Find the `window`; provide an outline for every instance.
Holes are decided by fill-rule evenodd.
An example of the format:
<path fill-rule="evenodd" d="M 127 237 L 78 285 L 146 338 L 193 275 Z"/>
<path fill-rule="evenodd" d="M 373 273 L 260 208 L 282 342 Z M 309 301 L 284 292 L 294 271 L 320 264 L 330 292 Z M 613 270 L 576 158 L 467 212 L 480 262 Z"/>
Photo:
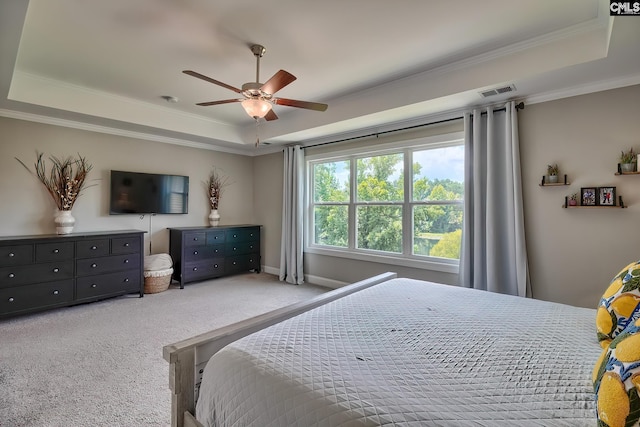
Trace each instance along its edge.
<path fill-rule="evenodd" d="M 458 134 L 407 142 L 404 146 L 381 146 L 374 150 L 363 152 L 347 151 L 326 156 L 311 156 L 307 157 L 308 205 L 307 251 L 424 268 L 433 268 L 435 264 L 446 266 L 441 271 L 455 271 L 459 259 L 462 229 L 464 183 L 464 145 Z"/>

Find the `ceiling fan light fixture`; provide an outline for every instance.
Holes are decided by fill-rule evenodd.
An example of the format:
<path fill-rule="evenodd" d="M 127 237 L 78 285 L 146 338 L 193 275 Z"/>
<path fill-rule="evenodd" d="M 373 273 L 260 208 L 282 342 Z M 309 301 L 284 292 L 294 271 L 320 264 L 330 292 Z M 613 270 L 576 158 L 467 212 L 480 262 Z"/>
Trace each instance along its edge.
<path fill-rule="evenodd" d="M 262 99 L 245 99 L 241 103 L 248 115 L 255 119 L 262 118 L 272 109 L 272 104 Z"/>

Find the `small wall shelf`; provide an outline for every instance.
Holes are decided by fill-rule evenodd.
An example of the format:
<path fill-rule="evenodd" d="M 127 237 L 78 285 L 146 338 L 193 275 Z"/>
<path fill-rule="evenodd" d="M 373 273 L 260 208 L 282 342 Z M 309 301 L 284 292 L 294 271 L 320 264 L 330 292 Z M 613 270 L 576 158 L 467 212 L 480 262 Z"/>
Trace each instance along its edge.
<path fill-rule="evenodd" d="M 622 196 L 618 196 L 618 205 L 611 206 L 595 205 L 591 205 L 587 206 L 579 205 L 572 206 L 568 204 L 568 197 L 565 197 L 565 199 L 564 203 L 562 207 L 567 209 L 580 208 L 592 209 L 595 208 L 600 209 L 623 208 L 627 208 L 623 201 Z"/>
<path fill-rule="evenodd" d="M 619 164 L 618 162 L 617 171 L 615 174 L 616 176 L 625 175 L 640 175 L 640 171 L 627 172 L 623 172 L 622 169 L 620 162 Z"/>
<path fill-rule="evenodd" d="M 571 185 L 569 184 L 567 175 L 565 173 L 564 177 L 564 181 L 562 182 L 552 183 L 546 182 L 546 176 L 542 176 L 541 184 L 540 182 L 539 186 L 543 187 L 552 186 L 564 186 Z"/>

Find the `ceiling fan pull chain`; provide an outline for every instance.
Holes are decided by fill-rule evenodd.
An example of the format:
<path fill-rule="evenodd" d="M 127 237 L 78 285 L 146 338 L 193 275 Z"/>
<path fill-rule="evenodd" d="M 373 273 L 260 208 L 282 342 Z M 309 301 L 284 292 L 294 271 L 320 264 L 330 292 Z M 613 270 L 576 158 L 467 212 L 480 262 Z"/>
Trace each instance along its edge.
<path fill-rule="evenodd" d="M 256 140 L 255 147 L 258 147 L 260 143 L 259 136 L 259 119 L 257 118 L 255 118 L 256 128 Z"/>

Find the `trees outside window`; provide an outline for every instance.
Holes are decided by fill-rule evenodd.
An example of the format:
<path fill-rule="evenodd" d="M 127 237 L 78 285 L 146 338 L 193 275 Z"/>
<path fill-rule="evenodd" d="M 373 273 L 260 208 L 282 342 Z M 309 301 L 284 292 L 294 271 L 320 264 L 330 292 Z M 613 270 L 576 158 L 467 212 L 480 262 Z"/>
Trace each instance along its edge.
<path fill-rule="evenodd" d="M 330 159 L 315 159 L 308 161 L 309 193 L 309 243 L 313 247 L 406 258 L 457 261 L 459 257 L 462 231 L 464 183 L 464 149 L 460 140 L 434 146 L 417 146 L 360 154 L 351 154 Z"/>

